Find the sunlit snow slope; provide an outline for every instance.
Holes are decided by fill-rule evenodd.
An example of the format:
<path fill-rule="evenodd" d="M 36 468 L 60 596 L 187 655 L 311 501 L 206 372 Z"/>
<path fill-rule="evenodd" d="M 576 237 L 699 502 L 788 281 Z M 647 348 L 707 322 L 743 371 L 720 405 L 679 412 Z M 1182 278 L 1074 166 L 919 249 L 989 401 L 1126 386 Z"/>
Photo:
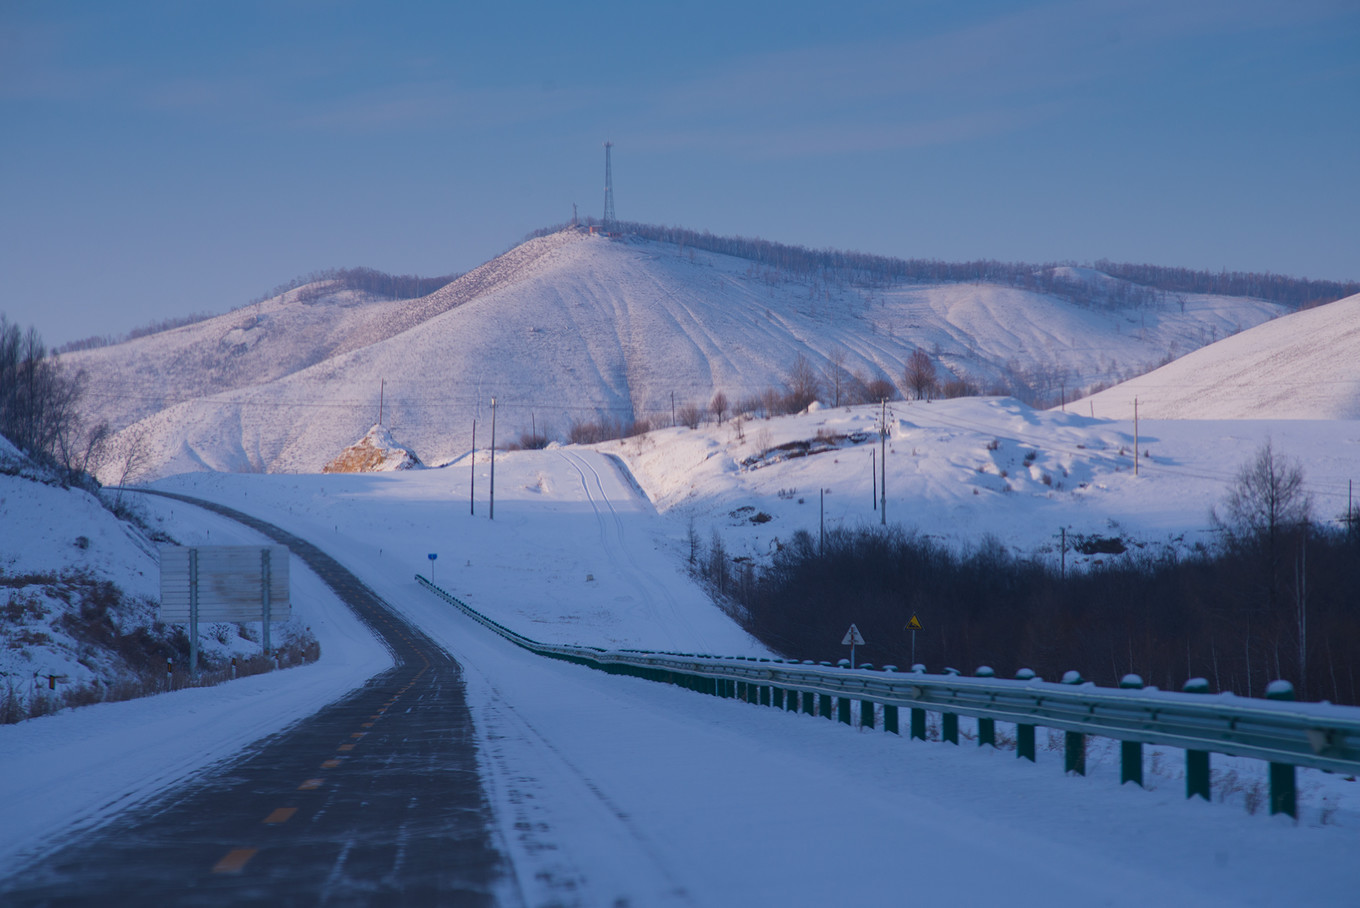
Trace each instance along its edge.
<path fill-rule="evenodd" d="M 1097 416 L 1128 418 L 1137 397 L 1140 416 L 1158 419 L 1360 419 L 1360 294 L 1321 307 L 1292 314 L 1205 347 L 1163 367 L 1091 397 L 1088 402 Z M 1089 405 L 1084 401 L 1075 407 L 1079 412 Z"/>
<path fill-rule="evenodd" d="M 381 403 L 383 422 L 428 465 L 444 463 L 469 449 L 476 417 L 480 445 L 490 439 L 490 400 L 496 397 L 498 444 L 533 428 L 560 439 L 573 422 L 600 418 L 670 425 L 673 406 L 705 405 L 718 389 L 734 401 L 781 384 L 800 353 L 824 377 L 839 358 L 846 372 L 900 383 L 905 361 L 915 348 L 930 353 L 944 378 L 960 375 L 986 387 L 1018 374 L 1053 391 L 1119 378 L 1280 314 L 1281 306 L 1249 300 L 1207 296 L 1137 309 L 1088 308 L 1031 292 L 993 285 L 949 284 L 866 288 L 797 280 L 746 260 L 630 238 L 608 239 L 568 231 L 529 241 L 428 297 L 403 303 L 357 300 L 305 305 L 285 297 L 186 328 L 71 358 L 92 376 L 91 414 L 123 428 L 102 478 L 118 479 L 133 452 L 133 479 L 195 470 L 292 472 L 316 471 L 377 421 Z"/>

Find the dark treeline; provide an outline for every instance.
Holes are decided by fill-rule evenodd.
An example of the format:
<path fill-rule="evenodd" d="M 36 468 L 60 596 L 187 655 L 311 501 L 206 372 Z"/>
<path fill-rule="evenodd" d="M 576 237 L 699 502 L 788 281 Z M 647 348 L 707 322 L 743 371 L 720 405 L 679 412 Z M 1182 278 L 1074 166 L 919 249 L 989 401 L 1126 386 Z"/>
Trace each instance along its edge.
<path fill-rule="evenodd" d="M 941 283 L 990 282 L 1048 294 L 1083 305 L 1103 305 L 1121 308 L 1150 305 L 1164 301 L 1169 294 L 1204 293 L 1254 297 L 1297 308 L 1321 304 L 1360 292 L 1360 283 L 1310 280 L 1265 273 L 1192 271 L 1188 269 L 1100 261 L 1091 266 L 1126 283 L 1092 282 L 1073 277 L 1064 269 L 1075 263 L 1028 264 L 982 259 L 964 262 L 948 262 L 935 259 L 905 259 L 832 249 L 812 249 L 754 238 L 723 236 L 676 227 L 620 222 L 617 230 L 647 239 L 744 258 L 796 278 L 841 285 L 880 287 L 906 281 Z M 562 225 L 533 232 L 532 236 L 546 235 L 566 227 Z"/>
<path fill-rule="evenodd" d="M 50 354 L 34 328 L 22 330 L 0 313 L 0 434 L 37 462 L 60 467 L 73 476 L 83 473 L 107 434 L 107 426 L 86 432 L 78 416 L 78 403 L 84 387 L 84 374 L 65 369 L 55 356 Z"/>
<path fill-rule="evenodd" d="M 461 275 L 453 274 L 429 278 L 412 275 L 392 275 L 371 268 L 359 267 L 350 269 L 323 269 L 300 276 L 278 285 L 246 305 L 255 305 L 299 288 L 305 288 L 296 298 L 302 302 L 313 302 L 343 290 L 359 291 L 392 300 L 417 298 L 430 294 L 457 279 Z M 213 313 L 195 313 L 161 320 L 131 330 L 124 335 L 96 335 L 69 342 L 60 346 L 56 352 L 71 352 L 108 346 L 198 323 L 216 317 Z"/>
<path fill-rule="evenodd" d="M 898 530 L 829 531 L 823 550 L 814 536 L 801 531 L 759 572 L 747 562 L 733 570 L 719 539 L 700 561 L 700 571 L 735 603 L 749 631 L 786 656 L 834 661 L 849 655 L 839 643 L 853 621 L 869 642 L 857 652 L 858 660 L 909 667 L 912 639 L 905 626 L 914 613 L 923 625 L 916 638 L 916 660 L 935 673 L 952 666 L 969 675 L 980 665 L 990 665 L 1004 678 L 1025 666 L 1054 681 L 1070 669 L 1103 686 L 1114 686 L 1125 673 L 1138 673 L 1148 684 L 1177 690 L 1191 677 L 1205 677 L 1214 689 L 1261 697 L 1267 682 L 1279 677 L 1294 682 L 1301 698 L 1360 704 L 1360 682 L 1354 665 L 1360 650 L 1360 542 L 1355 533 L 1314 529 L 1291 540 L 1283 571 L 1249 547 L 1230 547 L 1186 557 L 1111 558 L 1097 567 L 1063 575 L 1056 566 L 1015 558 L 993 539 L 959 555 L 923 537 Z"/>
<path fill-rule="evenodd" d="M 458 273 L 430 278 L 413 275 L 394 275 L 364 267 L 348 269 L 331 269 L 306 282 L 315 285 L 298 294 L 298 300 L 309 301 L 322 298 L 339 290 L 359 291 L 391 299 L 413 299 L 428 295 L 457 279 Z"/>
<path fill-rule="evenodd" d="M 1198 271 L 1142 264 L 1118 263 L 1101 260 L 1092 265 L 1095 269 L 1120 279 L 1174 293 L 1198 293 L 1259 298 L 1300 309 L 1328 303 L 1360 292 L 1360 282 L 1352 281 L 1344 282 L 1303 279 L 1268 273 Z"/>

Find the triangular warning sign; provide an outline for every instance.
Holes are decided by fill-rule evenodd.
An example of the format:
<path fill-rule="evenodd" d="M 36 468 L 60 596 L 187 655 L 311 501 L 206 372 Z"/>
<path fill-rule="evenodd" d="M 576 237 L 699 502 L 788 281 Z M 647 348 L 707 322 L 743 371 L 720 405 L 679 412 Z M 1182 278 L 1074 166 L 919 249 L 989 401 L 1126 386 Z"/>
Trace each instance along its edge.
<path fill-rule="evenodd" d="M 852 624 L 848 630 L 842 642 L 842 645 L 864 645 L 865 641 L 855 624 Z"/>
<path fill-rule="evenodd" d="M 913 615 L 907 624 L 905 629 L 910 630 L 919 630 L 923 628 L 917 617 Z"/>

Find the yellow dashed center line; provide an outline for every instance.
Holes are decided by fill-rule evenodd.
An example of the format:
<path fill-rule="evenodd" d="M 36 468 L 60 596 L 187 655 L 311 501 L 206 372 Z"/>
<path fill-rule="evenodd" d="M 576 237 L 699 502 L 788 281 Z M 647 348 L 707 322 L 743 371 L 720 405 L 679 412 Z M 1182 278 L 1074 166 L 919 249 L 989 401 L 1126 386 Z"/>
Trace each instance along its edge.
<path fill-rule="evenodd" d="M 357 732 L 351 734 L 351 738 L 359 739 L 365 736 L 367 734 L 364 732 Z"/>
<path fill-rule="evenodd" d="M 218 874 L 240 874 L 245 866 L 257 852 L 257 849 L 249 848 L 238 848 L 230 851 L 214 866 L 212 872 Z"/>
<path fill-rule="evenodd" d="M 324 783 L 322 779 L 316 778 L 305 780 L 300 786 L 298 790 L 312 790 L 321 787 Z"/>
<path fill-rule="evenodd" d="M 349 751 L 354 750 L 355 744 L 351 743 L 347 743 L 345 744 L 339 745 L 338 750 L 343 751 Z"/>
<path fill-rule="evenodd" d="M 266 824 L 273 825 L 282 824 L 291 818 L 296 812 L 298 808 L 294 807 L 287 807 L 285 808 L 278 808 L 271 812 L 263 821 Z"/>
<path fill-rule="evenodd" d="M 342 761 L 339 759 L 333 758 L 325 761 L 321 764 L 321 768 L 326 769 L 330 769 L 339 767 Z"/>

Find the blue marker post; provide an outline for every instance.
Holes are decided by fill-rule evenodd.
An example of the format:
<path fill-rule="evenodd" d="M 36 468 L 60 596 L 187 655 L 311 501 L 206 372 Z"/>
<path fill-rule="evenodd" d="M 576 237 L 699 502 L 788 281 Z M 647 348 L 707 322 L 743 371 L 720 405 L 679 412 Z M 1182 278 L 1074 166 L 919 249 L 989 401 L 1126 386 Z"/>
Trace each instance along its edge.
<path fill-rule="evenodd" d="M 427 556 L 430 562 L 430 570 L 431 572 L 430 581 L 432 585 L 434 582 L 434 563 L 437 558 L 437 553 L 429 553 Z"/>

